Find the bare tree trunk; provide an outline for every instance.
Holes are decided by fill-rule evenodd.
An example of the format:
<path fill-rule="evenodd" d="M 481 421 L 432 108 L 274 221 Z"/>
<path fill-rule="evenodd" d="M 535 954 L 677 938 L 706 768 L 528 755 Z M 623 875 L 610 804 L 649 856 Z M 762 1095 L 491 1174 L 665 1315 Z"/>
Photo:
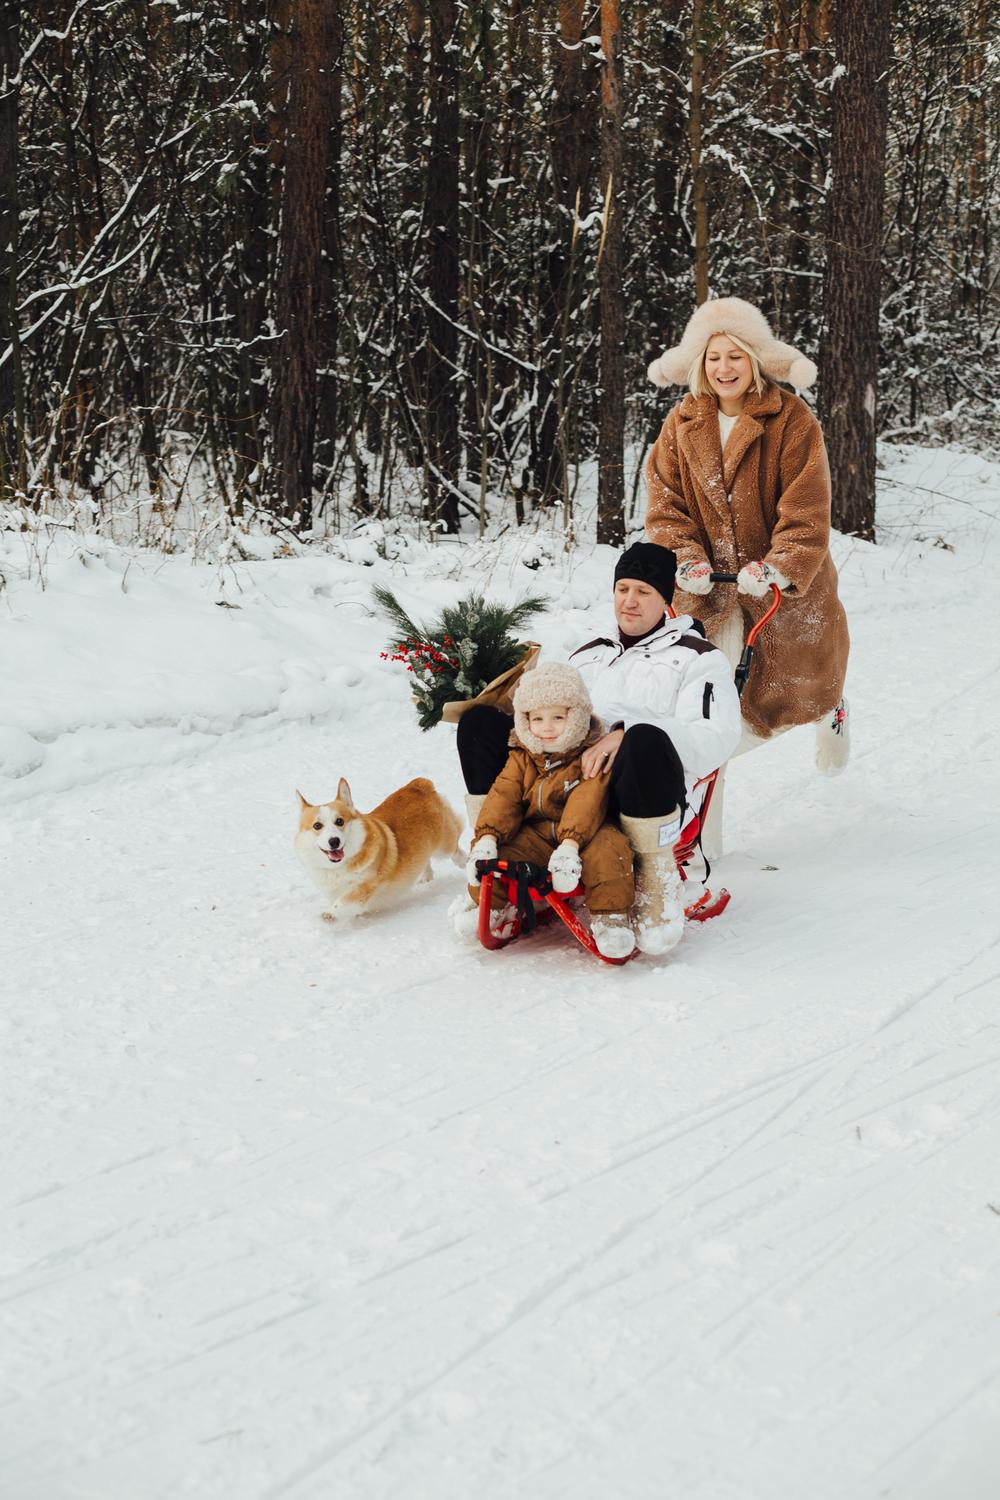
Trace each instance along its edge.
<path fill-rule="evenodd" d="M 831 462 L 834 524 L 847 533 L 870 539 L 874 536 L 877 384 L 878 379 L 880 267 L 887 115 L 887 70 L 890 52 L 890 0 L 838 0 L 835 25 L 836 64 L 845 69 L 834 89 L 829 236 L 824 288 L 825 328 L 821 351 L 821 412 Z"/>
<path fill-rule="evenodd" d="M 811 271 L 818 257 L 819 239 L 823 227 L 821 217 L 814 212 L 819 195 L 817 177 L 821 167 L 815 131 L 819 122 L 829 110 L 829 93 L 819 85 L 824 81 L 824 50 L 829 39 L 828 17 L 820 0 L 801 0 L 797 26 L 796 46 L 800 56 L 808 59 L 808 68 L 799 70 L 796 96 L 791 105 L 792 115 L 804 123 L 795 159 L 799 164 L 790 186 L 794 202 L 790 215 L 790 230 L 788 247 L 787 326 L 798 328 L 800 336 L 805 333 L 817 287 Z"/>
<path fill-rule="evenodd" d="M 663 84 L 656 157 L 652 165 L 654 198 L 657 216 L 651 252 L 657 258 L 660 276 L 655 306 L 651 308 L 651 324 L 656 336 L 666 347 L 673 343 L 687 314 L 686 306 L 678 305 L 676 277 L 687 275 L 690 253 L 690 244 L 681 213 L 682 184 L 686 174 L 688 147 L 685 99 L 677 78 L 683 76 L 687 61 L 685 40 L 680 28 L 686 0 L 668 0 L 663 7 L 667 30 L 661 55 Z"/>
<path fill-rule="evenodd" d="M 556 206 L 543 307 L 542 358 L 538 376 L 536 410 L 540 413 L 534 456 L 534 481 L 539 504 L 547 505 L 559 498 L 568 502 L 567 476 L 566 347 L 569 307 L 573 292 L 572 273 L 576 215 L 586 206 L 594 162 L 596 142 L 594 98 L 585 76 L 583 38 L 584 0 L 559 0 L 558 13 L 559 37 L 553 51 L 553 93 L 549 124 L 549 139 Z"/>
<path fill-rule="evenodd" d="M 455 533 L 459 528 L 457 485 L 459 461 L 458 389 L 454 381 L 458 354 L 457 321 L 459 286 L 459 121 L 456 0 L 430 0 L 430 145 L 427 172 L 428 281 L 427 354 L 428 494 L 430 521 L 442 523 L 445 531 Z"/>
<path fill-rule="evenodd" d="M 690 125 L 692 196 L 695 217 L 693 259 L 696 299 L 699 305 L 707 299 L 709 286 L 708 238 L 709 232 L 707 186 L 702 144 L 703 124 L 703 79 L 704 75 L 703 0 L 693 0 L 692 19 L 692 37 Z"/>
<path fill-rule="evenodd" d="M 13 81 L 18 74 L 20 58 L 19 38 L 20 6 L 16 1 L 0 5 L 0 348 L 12 347 L 12 356 L 0 369 L 0 497 L 14 489 L 24 488 L 23 395 L 17 325 L 18 193 L 17 188 L 18 147 L 18 89 Z"/>
<path fill-rule="evenodd" d="M 599 462 L 597 542 L 618 546 L 624 540 L 624 427 L 625 423 L 624 370 L 623 212 L 623 73 L 621 55 L 621 32 L 618 0 L 601 0 L 601 38 L 603 57 L 601 68 L 601 165 L 606 202 L 599 272 L 600 298 L 600 375 Z"/>
<path fill-rule="evenodd" d="M 328 0 L 332 66 L 326 82 L 330 92 L 329 113 L 330 120 L 323 233 L 324 246 L 320 304 L 321 322 L 321 368 L 317 404 L 317 442 L 320 473 L 333 467 L 341 415 L 338 404 L 338 382 L 336 368 L 339 340 L 339 317 L 342 289 L 341 207 L 341 162 L 343 142 L 342 106 L 344 31 L 340 0 Z"/>
<path fill-rule="evenodd" d="M 271 421 L 275 500 L 278 513 L 302 530 L 311 527 L 319 307 L 322 272 L 323 219 L 332 92 L 333 34 L 327 0 L 299 0 L 291 40 L 291 69 L 275 297 L 275 319 L 279 336 L 273 362 Z"/>

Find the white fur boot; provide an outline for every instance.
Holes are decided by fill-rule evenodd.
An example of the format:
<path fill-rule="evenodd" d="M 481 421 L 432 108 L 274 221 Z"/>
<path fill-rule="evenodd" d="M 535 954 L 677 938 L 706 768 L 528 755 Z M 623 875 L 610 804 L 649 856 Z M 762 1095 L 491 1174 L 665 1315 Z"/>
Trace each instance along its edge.
<path fill-rule="evenodd" d="M 453 929 L 458 936 L 464 938 L 475 938 L 478 930 L 478 904 L 473 902 L 468 890 L 463 890 L 449 905 L 447 915 Z"/>
<path fill-rule="evenodd" d="M 635 939 L 628 914 L 624 912 L 598 913 L 592 917 L 591 926 L 592 935 L 599 952 L 606 958 L 626 958 L 635 948 Z"/>
<path fill-rule="evenodd" d="M 469 826 L 474 833 L 479 815 L 485 800 L 485 794 L 474 794 L 466 792 L 465 797 L 465 804 Z"/>
<path fill-rule="evenodd" d="M 684 929 L 684 901 L 682 881 L 674 858 L 673 847 L 680 833 L 680 809 L 675 809 L 672 813 L 653 818 L 620 817 L 621 826 L 634 852 L 636 895 L 633 919 L 637 945 L 642 952 L 651 955 L 662 955 L 674 948 L 681 939 Z"/>
<path fill-rule="evenodd" d="M 816 723 L 816 766 L 825 775 L 838 775 L 847 765 L 850 752 L 849 707 L 846 698 L 842 698 L 837 708 Z"/>

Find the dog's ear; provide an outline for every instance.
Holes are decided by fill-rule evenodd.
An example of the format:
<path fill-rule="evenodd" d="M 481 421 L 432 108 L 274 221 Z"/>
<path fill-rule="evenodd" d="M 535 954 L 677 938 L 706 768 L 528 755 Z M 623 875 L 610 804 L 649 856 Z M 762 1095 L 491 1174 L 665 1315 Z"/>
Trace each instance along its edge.
<path fill-rule="evenodd" d="M 347 806 L 353 809 L 354 806 L 349 785 L 345 778 L 341 777 L 339 781 L 337 792 L 337 800 L 344 803 Z"/>
<path fill-rule="evenodd" d="M 298 789 L 296 789 L 296 795 L 299 801 L 301 809 L 312 806 Z"/>

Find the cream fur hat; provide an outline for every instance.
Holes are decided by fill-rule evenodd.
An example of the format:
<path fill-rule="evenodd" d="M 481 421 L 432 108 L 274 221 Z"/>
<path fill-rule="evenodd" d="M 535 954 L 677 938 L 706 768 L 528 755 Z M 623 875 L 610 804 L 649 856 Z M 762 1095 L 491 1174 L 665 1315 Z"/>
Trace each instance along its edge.
<path fill-rule="evenodd" d="M 591 702 L 582 678 L 577 670 L 568 664 L 553 662 L 544 662 L 521 676 L 514 690 L 513 697 L 515 732 L 522 745 L 533 753 L 563 753 L 584 743 L 591 727 Z M 556 741 L 544 745 L 528 728 L 528 711 L 563 706 L 569 710 L 569 715 L 563 732 Z"/>
<path fill-rule="evenodd" d="M 773 379 L 785 382 L 801 390 L 813 386 L 818 374 L 816 365 L 793 347 L 776 339 L 766 319 L 759 309 L 739 298 L 720 298 L 703 302 L 689 319 L 680 343 L 664 353 L 648 366 L 648 378 L 659 387 L 687 384 L 691 368 L 703 353 L 711 336 L 721 333 L 734 335 L 753 349 L 764 373 Z"/>

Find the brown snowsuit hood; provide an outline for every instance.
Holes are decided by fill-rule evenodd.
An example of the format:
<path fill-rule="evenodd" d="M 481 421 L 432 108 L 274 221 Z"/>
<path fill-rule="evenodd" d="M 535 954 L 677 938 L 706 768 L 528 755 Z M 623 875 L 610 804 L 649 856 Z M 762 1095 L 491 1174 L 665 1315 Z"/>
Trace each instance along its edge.
<path fill-rule="evenodd" d="M 742 701 L 743 718 L 754 733 L 766 738 L 780 728 L 814 721 L 837 706 L 842 695 L 849 645 L 846 616 L 838 597 L 836 572 L 829 551 L 831 493 L 829 467 L 821 429 L 805 401 L 770 383 L 760 395 L 750 392 L 722 456 L 716 398 L 686 396 L 669 412 L 647 462 L 648 500 L 645 527 L 648 538 L 676 551 L 678 563 L 707 560 L 715 571 L 733 572 L 758 559 L 778 569 L 790 582 L 779 611 L 757 640 L 753 666 Z M 678 588 L 673 605 L 701 619 L 710 638 L 726 618 L 739 608 L 750 623 L 760 618 L 772 602 L 738 594 L 734 585 L 716 585 L 709 597 L 695 597 Z"/>

